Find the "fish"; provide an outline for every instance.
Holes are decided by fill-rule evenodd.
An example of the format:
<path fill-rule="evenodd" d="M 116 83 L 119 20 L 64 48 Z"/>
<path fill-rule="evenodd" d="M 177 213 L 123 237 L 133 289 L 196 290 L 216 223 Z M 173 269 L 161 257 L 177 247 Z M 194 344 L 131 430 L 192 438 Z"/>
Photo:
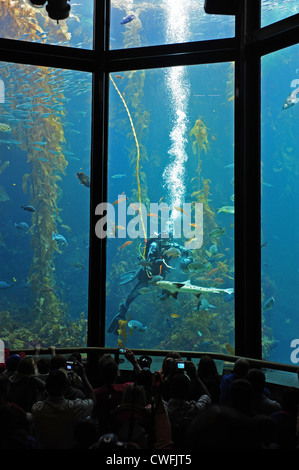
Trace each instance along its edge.
<path fill-rule="evenodd" d="M 283 110 L 287 109 L 295 105 L 298 101 L 297 95 L 299 92 L 299 88 L 293 90 L 287 97 L 282 107 L 282 111 Z"/>
<path fill-rule="evenodd" d="M 121 198 L 120 198 L 116 200 L 112 203 L 112 205 L 116 205 L 124 201 L 128 200 L 128 197 L 123 197 Z"/>
<path fill-rule="evenodd" d="M 211 245 L 208 251 L 211 255 L 216 255 L 218 252 L 218 246 L 214 244 L 212 245 Z"/>
<path fill-rule="evenodd" d="M 34 141 L 36 142 L 31 142 L 31 144 L 38 145 L 43 145 L 43 146 L 47 144 L 47 142 L 43 141 Z"/>
<path fill-rule="evenodd" d="M 192 262 L 187 266 L 189 272 L 197 273 L 200 272 L 205 272 L 212 268 L 210 263 Z"/>
<path fill-rule="evenodd" d="M 217 214 L 221 213 L 222 212 L 228 214 L 234 214 L 234 206 L 224 206 L 219 209 L 218 210 Z"/>
<path fill-rule="evenodd" d="M 56 242 L 58 246 L 68 246 L 68 243 L 66 239 L 63 235 L 53 232 L 52 235 L 52 240 Z"/>
<path fill-rule="evenodd" d="M 156 286 L 162 289 L 169 291 L 174 298 L 177 298 L 178 292 L 184 292 L 193 294 L 199 297 L 203 293 L 213 293 L 215 294 L 226 293 L 226 294 L 234 292 L 234 288 L 227 288 L 227 289 L 212 287 L 204 287 L 200 286 L 192 285 L 189 280 L 182 282 L 174 282 L 162 280 L 157 282 L 156 281 Z"/>
<path fill-rule="evenodd" d="M 186 215 L 188 215 L 182 208 L 175 206 L 174 205 L 174 209 L 175 209 Z"/>
<path fill-rule="evenodd" d="M 4 289 L 8 288 L 12 286 L 12 284 L 8 284 L 8 283 L 4 281 L 0 281 L 0 289 Z"/>
<path fill-rule="evenodd" d="M 156 284 L 158 282 L 163 280 L 163 277 L 159 275 L 155 275 L 151 277 L 149 281 L 150 284 Z"/>
<path fill-rule="evenodd" d="M 163 255 L 167 255 L 165 256 L 176 258 L 180 256 L 181 254 L 180 250 L 174 247 L 172 247 L 163 251 Z"/>
<path fill-rule="evenodd" d="M 80 184 L 81 184 L 87 187 L 90 187 L 90 179 L 87 175 L 82 172 L 77 172 L 77 174 L 76 175 L 80 182 Z"/>
<path fill-rule="evenodd" d="M 3 123 L 0 123 L 0 131 L 5 132 L 10 132 L 12 131 L 11 127 L 7 124 Z"/>
<path fill-rule="evenodd" d="M 26 205 L 23 205 L 20 207 L 29 212 L 35 212 L 36 210 L 33 206 L 25 204 Z"/>
<path fill-rule="evenodd" d="M 115 174 L 114 176 L 113 174 L 111 178 L 114 179 L 118 179 L 125 178 L 126 176 L 126 174 Z"/>
<path fill-rule="evenodd" d="M 201 310 L 205 310 L 207 311 L 212 308 L 216 308 L 216 306 L 209 304 L 209 303 L 205 297 L 201 296 L 197 306 L 196 310 L 201 311 Z"/>
<path fill-rule="evenodd" d="M 264 304 L 262 308 L 263 313 L 264 312 L 271 309 L 274 305 L 275 304 L 275 300 L 273 296 L 271 296 Z"/>
<path fill-rule="evenodd" d="M 132 21 L 135 17 L 135 15 L 133 14 L 131 14 L 123 18 L 123 20 L 119 23 L 122 25 L 126 24 Z"/>
<path fill-rule="evenodd" d="M 179 315 L 174 313 L 173 312 L 170 316 L 172 317 L 170 318 L 179 318 Z"/>
<path fill-rule="evenodd" d="M 120 248 L 119 246 L 119 250 L 123 249 L 125 247 L 130 245 L 131 243 L 132 245 L 132 241 L 129 241 L 125 242 Z"/>
<path fill-rule="evenodd" d="M 77 269 L 81 270 L 85 270 L 86 268 L 82 263 L 78 262 L 73 262 L 75 263 L 71 263 L 71 266 Z"/>
<path fill-rule="evenodd" d="M 143 288 L 139 289 L 139 293 L 142 295 L 149 294 L 147 293 L 151 292 L 151 288 L 147 287 L 141 287 Z"/>
<path fill-rule="evenodd" d="M 209 236 L 212 238 L 218 238 L 225 234 L 226 232 L 225 228 L 219 228 L 221 227 L 217 228 L 213 230 L 209 233 Z"/>
<path fill-rule="evenodd" d="M 132 330 L 143 331 L 144 331 L 148 328 L 140 322 L 136 320 L 130 320 L 128 323 L 128 328 Z"/>
<path fill-rule="evenodd" d="M 26 231 L 29 227 L 27 223 L 25 222 L 22 222 L 18 223 L 14 223 L 15 228 L 19 229 L 20 230 L 24 230 Z"/>

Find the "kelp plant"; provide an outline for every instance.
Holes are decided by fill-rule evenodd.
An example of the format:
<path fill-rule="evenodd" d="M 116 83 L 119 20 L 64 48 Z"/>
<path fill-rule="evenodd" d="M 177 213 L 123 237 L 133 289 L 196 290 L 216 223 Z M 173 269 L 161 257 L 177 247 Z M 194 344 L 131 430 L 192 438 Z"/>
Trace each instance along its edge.
<path fill-rule="evenodd" d="M 28 279 L 33 293 L 32 319 L 30 325 L 30 330 L 32 343 L 37 341 L 41 344 L 61 346 L 67 341 L 74 345 L 82 345 L 86 331 L 86 320 L 81 316 L 77 323 L 67 323 L 66 316 L 66 305 L 58 298 L 55 279 L 54 252 L 60 250 L 53 239 L 53 233 L 57 232 L 56 225 L 60 220 L 58 202 L 61 191 L 59 185 L 65 172 L 67 165 L 62 149 L 61 144 L 65 142 L 63 126 L 63 94 L 54 94 L 53 85 L 50 81 L 51 71 L 48 67 L 39 67 L 23 65 L 18 65 L 22 70 L 23 80 L 15 81 L 11 75 L 9 66 L 3 67 L 1 71 L 5 80 L 9 84 L 14 100 L 11 108 L 16 109 L 18 105 L 17 98 L 21 96 L 26 99 L 28 105 L 23 112 L 27 112 L 27 120 L 31 120 L 31 125 L 25 126 L 24 119 L 14 127 L 13 134 L 21 143 L 21 147 L 27 154 L 27 160 L 31 167 L 31 172 L 24 175 L 23 180 L 23 191 L 30 194 L 29 203 L 36 209 L 32 214 L 32 224 L 31 228 L 33 257 Z M 39 22 L 46 24 L 50 21 L 40 11 L 30 7 L 25 1 L 17 5 L 13 1 L 0 0 L 2 33 L 7 37 L 21 37 L 26 33 L 33 41 L 37 34 L 43 32 Z M 70 38 L 66 26 L 56 28 L 52 26 L 52 33 L 58 40 Z M 37 93 L 34 83 L 39 81 L 38 89 L 43 89 L 43 93 Z M 49 98 L 46 102 L 42 99 L 45 95 Z M 54 113 L 53 106 L 57 106 Z M 26 12 L 26 21 L 23 20 Z M 38 113 L 38 119 L 34 116 Z M 33 337 L 35 332 L 36 340 Z"/>

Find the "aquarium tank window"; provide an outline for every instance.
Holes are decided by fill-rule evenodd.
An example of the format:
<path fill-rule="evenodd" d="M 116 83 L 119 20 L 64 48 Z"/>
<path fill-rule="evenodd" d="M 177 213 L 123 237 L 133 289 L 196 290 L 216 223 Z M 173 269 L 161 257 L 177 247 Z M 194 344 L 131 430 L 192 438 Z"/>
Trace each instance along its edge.
<path fill-rule="evenodd" d="M 270 0 L 262 0 L 261 5 L 261 26 L 263 27 L 275 22 L 282 20 L 288 17 L 299 13 L 299 7 L 298 0 L 282 0 L 278 1 Z"/>
<path fill-rule="evenodd" d="M 38 43 L 64 46 L 68 46 L 76 48 L 93 49 L 93 0 L 84 0 L 84 2 L 71 2 L 67 4 L 70 6 L 67 19 L 58 21 L 50 16 L 46 9 L 47 4 L 40 6 L 33 6 L 34 0 L 0 0 L 0 35 L 2 38 L 13 39 Z M 54 18 L 56 12 L 55 7 L 58 2 L 52 1 L 50 6 L 54 5 Z"/>
<path fill-rule="evenodd" d="M 297 125 L 298 121 L 299 75 L 299 46 L 295 45 L 267 55 L 262 58 L 262 90 L 261 113 L 262 133 L 261 146 L 262 206 L 261 231 L 262 314 L 263 356 L 281 362 L 290 362 L 290 345 L 293 339 L 298 338 L 297 306 L 299 302 L 298 285 L 299 277 L 298 254 L 299 247 L 298 242 L 299 210 L 298 206 L 299 190 L 299 141 Z M 269 336 L 273 337 L 275 341 L 269 341 Z"/>
<path fill-rule="evenodd" d="M 0 67 L 1 86 L 0 115 L 0 254 L 1 258 L 0 275 L 0 336 L 8 348 L 29 348 L 39 344 L 46 347 L 50 346 L 86 345 L 88 290 L 89 199 L 89 187 L 91 131 L 91 74 L 79 71 L 1 62 Z"/>
<path fill-rule="evenodd" d="M 107 237 L 106 346 L 152 349 L 171 349 L 197 351 L 232 352 L 234 347 L 234 82 L 234 63 L 219 63 L 183 67 L 179 66 L 152 70 L 133 70 L 110 74 L 109 103 L 108 214 L 106 230 Z M 152 260 L 149 254 L 152 242 L 157 243 L 158 249 Z M 162 282 L 162 274 L 167 283 Z"/>
<path fill-rule="evenodd" d="M 162 0 L 158 2 L 154 0 L 149 1 L 135 0 L 134 2 L 125 0 L 111 0 L 110 49 L 134 48 L 138 47 L 190 42 L 231 37 L 235 35 L 235 20 L 234 16 L 207 15 L 204 10 L 204 0 L 186 0 L 182 1 L 174 0 Z"/>

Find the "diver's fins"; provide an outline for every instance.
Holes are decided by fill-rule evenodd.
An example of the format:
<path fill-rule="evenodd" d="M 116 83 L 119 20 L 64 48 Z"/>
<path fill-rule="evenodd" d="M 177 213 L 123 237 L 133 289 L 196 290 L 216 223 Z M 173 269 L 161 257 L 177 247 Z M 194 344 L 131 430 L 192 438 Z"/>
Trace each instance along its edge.
<path fill-rule="evenodd" d="M 115 315 L 110 324 L 107 331 L 109 333 L 113 333 L 117 334 L 117 330 L 119 325 L 119 323 L 118 323 L 121 318 L 119 313 L 116 315 Z"/>
<path fill-rule="evenodd" d="M 131 271 L 124 273 L 119 276 L 120 280 L 119 284 L 121 285 L 126 284 L 130 282 L 136 278 L 140 270 L 141 269 L 138 269 L 134 271 Z"/>
<path fill-rule="evenodd" d="M 124 320 L 126 315 L 127 309 L 124 304 L 121 304 L 119 313 L 115 315 L 110 324 L 107 330 L 108 333 L 113 333 L 113 331 L 116 335 L 119 327 L 119 320 Z"/>

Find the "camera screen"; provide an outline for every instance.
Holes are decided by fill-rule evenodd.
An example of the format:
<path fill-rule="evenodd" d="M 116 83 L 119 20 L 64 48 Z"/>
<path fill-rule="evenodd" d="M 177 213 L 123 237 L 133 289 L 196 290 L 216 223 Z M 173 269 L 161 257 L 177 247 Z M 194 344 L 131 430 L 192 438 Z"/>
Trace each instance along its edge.
<path fill-rule="evenodd" d="M 177 366 L 179 369 L 184 369 L 185 365 L 184 363 L 178 363 Z"/>

